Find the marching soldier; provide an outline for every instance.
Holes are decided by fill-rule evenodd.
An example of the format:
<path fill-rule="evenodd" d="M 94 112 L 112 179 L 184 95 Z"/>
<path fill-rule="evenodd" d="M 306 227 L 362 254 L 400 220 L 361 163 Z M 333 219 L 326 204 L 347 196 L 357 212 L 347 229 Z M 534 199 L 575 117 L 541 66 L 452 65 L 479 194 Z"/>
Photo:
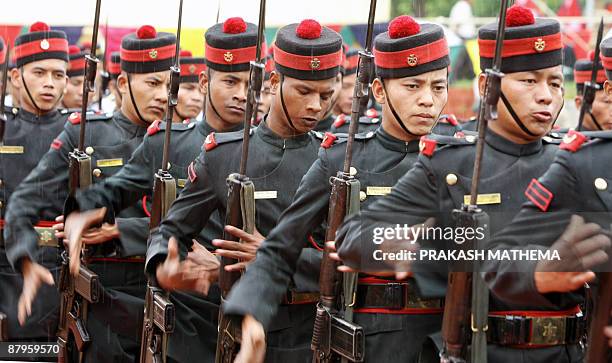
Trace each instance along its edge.
<path fill-rule="evenodd" d="M 420 137 L 430 133 L 447 102 L 447 68 L 450 62 L 443 30 L 439 25 L 430 24 L 420 26 L 409 16 L 400 16 L 389 23 L 389 30 L 375 38 L 374 49 L 377 76 L 372 85 L 372 91 L 377 102 L 383 105 L 381 126 L 375 131 L 356 135 L 351 168 L 362 186 L 359 195 L 363 207 L 375 202 L 390 191 L 393 184 L 412 167 L 418 155 Z M 318 159 L 304 177 L 291 205 L 285 212 L 260 249 L 255 260 L 231 293 L 225 309 L 227 313 L 248 316 L 243 323 L 243 341 L 250 341 L 249 333 L 270 325 L 283 295 L 297 266 L 296 261 L 310 232 L 326 221 L 330 189 L 329 179 L 342 169 L 346 146 L 344 141 L 331 142 L 335 137 L 328 133 L 320 151 Z M 357 290 L 356 323 L 363 326 L 366 337 L 366 361 L 398 362 L 415 360 L 421 344 L 427 334 L 437 331 L 441 323 L 440 305 L 420 310 L 407 301 L 406 306 L 394 307 L 390 301 L 383 301 L 379 286 L 396 281 L 363 276 Z M 425 43 L 431 43 L 422 52 L 431 56 L 413 65 L 394 63 L 391 59 L 410 52 Z M 246 347 L 242 347 L 246 351 L 253 347 Z"/>
<path fill-rule="evenodd" d="M 132 247 L 141 243 L 130 238 L 147 225 L 141 221 L 146 216 L 140 204 L 135 204 L 99 227 L 89 230 L 84 239 L 92 251 L 87 266 L 99 275 L 101 290 L 100 303 L 90 305 L 86 328 L 92 340 L 84 355 L 88 361 L 110 362 L 115 361 L 134 361 L 138 357 L 144 297 L 146 283 L 143 273 L 142 260 L 136 257 L 144 255 L 144 247 L 136 253 Z M 121 49 L 121 74 L 116 81 L 122 96 L 121 109 L 112 115 L 87 116 L 85 152 L 91 156 L 93 181 L 98 182 L 117 172 L 141 142 L 149 123 L 164 116 L 167 105 L 167 85 L 170 67 L 173 63 L 175 36 L 169 33 L 158 33 L 153 27 L 145 25 L 123 38 Z M 40 250 L 37 246 L 38 237 L 33 225 L 39 221 L 49 221 L 61 214 L 68 191 L 68 155 L 79 142 L 79 123 L 86 118 L 76 112 L 70 116 L 63 132 L 52 142 L 50 150 L 43 157 L 38 165 L 22 183 L 12 196 L 6 218 L 7 225 L 4 232 L 8 258 L 12 266 L 24 276 L 24 286 L 19 302 L 19 319 L 22 324 L 26 322 L 39 286 L 54 282 L 48 269 L 36 261 Z M 50 251 L 48 261 L 58 261 L 57 248 L 47 247 Z M 58 240 L 54 239 L 53 244 L 57 247 Z"/>
<path fill-rule="evenodd" d="M 61 114 L 57 108 L 67 83 L 66 71 L 68 66 L 68 44 L 65 32 L 48 29 L 48 25 L 39 22 L 32 25 L 28 32 L 16 38 L 13 52 L 16 67 L 11 70 L 11 81 L 14 94 L 13 104 L 21 104 L 21 108 L 14 107 L 7 113 L 4 134 L 0 136 L 0 212 L 2 218 L 6 218 L 9 199 L 22 181 L 36 165 L 49 148 L 56 136 L 62 131 L 67 115 Z M 17 318 L 17 303 L 23 282 L 21 274 L 14 272 L 7 258 L 4 239 L 0 238 L 0 298 L 0 311 L 8 316 L 8 339 L 21 341 L 30 340 L 50 341 L 54 339 L 57 326 L 57 311 L 59 296 L 55 287 L 43 286 L 38 297 L 31 305 L 31 318 L 25 325 L 19 326 Z M 52 231 L 49 227 L 54 216 L 45 214 L 33 223 L 39 222 L 33 236 L 33 242 L 44 246 L 32 255 L 32 259 L 43 265 L 57 275 L 56 259 L 48 253 L 54 249 L 47 247 L 51 243 Z M 3 219 L 0 225 L 2 229 L 8 228 L 7 222 Z"/>
<path fill-rule="evenodd" d="M 275 70 L 270 77 L 274 97 L 268 116 L 251 134 L 249 144 L 249 155 L 266 155 L 249 159 L 246 173 L 256 186 L 256 229 L 265 235 L 274 227 L 281 213 L 290 203 L 301 179 L 316 157 L 323 136 L 311 131 L 330 107 L 341 60 L 342 38 L 335 32 L 313 20 L 306 20 L 298 24 L 292 24 L 279 29 L 275 44 Z M 225 215 L 227 194 L 226 177 L 238 169 L 241 157 L 242 133 L 210 134 L 205 145 L 206 152 L 201 154 L 189 167 L 189 181 L 184 191 L 171 207 L 157 234 L 152 235 L 148 252 L 147 271 L 156 278 L 160 286 L 168 290 L 193 289 L 195 281 L 183 280 L 180 274 L 171 274 L 171 265 L 179 263 L 176 242 L 179 241 L 180 255 L 184 256 L 192 241 L 215 210 Z M 315 248 L 304 248 L 299 265 L 303 268 L 294 275 L 294 288 L 286 294 L 286 301 L 269 328 L 268 341 L 268 361 L 287 362 L 309 361 L 310 345 L 317 295 L 310 293 L 317 289 L 312 272 L 320 264 L 320 254 Z M 259 239 L 247 236 L 253 254 Z M 243 236 L 242 231 L 227 225 L 227 231 L 237 236 Z M 225 61 L 222 57 L 211 58 L 211 53 L 207 51 L 207 61 Z M 227 241 L 217 241 L 216 246 L 226 249 Z M 243 269 L 246 262 L 232 268 Z"/>
<path fill-rule="evenodd" d="M 121 108 L 121 94 L 117 87 L 117 79 L 121 73 L 120 52 L 116 51 L 111 53 L 110 60 L 108 64 L 107 70 L 110 78 L 108 86 L 109 91 L 109 95 L 103 98 L 102 109 L 107 112 L 113 112 Z"/>
<path fill-rule="evenodd" d="M 593 101 L 591 110 L 584 116 L 583 125 L 583 130 L 588 131 L 612 130 L 612 99 L 605 92 L 603 88 L 603 84 L 606 80 L 605 72 L 600 62 L 597 68 L 597 75 L 596 81 L 600 88 L 595 93 L 595 97 Z M 574 77 L 576 84 L 577 93 L 575 99 L 576 108 L 580 110 L 583 99 L 584 82 L 590 82 L 592 72 L 594 52 L 591 52 L 588 59 L 579 60 L 575 63 L 574 70 Z"/>
<path fill-rule="evenodd" d="M 558 251 L 561 259 L 534 261 L 503 261 L 490 264 L 487 270 L 498 272 L 490 275 L 489 281 L 492 291 L 499 297 L 512 304 L 523 304 L 527 301 L 552 309 L 566 309 L 570 311 L 584 302 L 584 285 L 595 280 L 596 274 L 592 271 L 610 272 L 610 263 L 600 266 L 609 259 L 611 245 L 608 231 L 610 227 L 609 212 L 612 207 L 609 190 L 610 174 L 608 166 L 612 136 L 609 132 L 578 132 L 571 130 L 564 138 L 555 160 L 541 177 L 533 180 L 525 191 L 527 202 L 509 225 L 494 238 L 491 245 L 496 249 L 533 249 Z M 607 76 L 603 89 L 607 97 L 612 96 L 612 39 L 608 38 L 601 43 L 601 58 Z M 512 284 L 512 289 L 508 289 L 509 280 L 516 281 L 517 276 L 530 283 Z M 598 286 L 593 290 L 610 289 L 610 286 Z M 565 324 L 572 323 L 573 318 L 566 318 Z M 595 297 L 595 306 L 599 303 Z M 526 271 L 519 274 L 515 271 Z"/>
<path fill-rule="evenodd" d="M 480 177 L 482 181 L 477 198 L 479 207 L 489 215 L 488 231 L 492 234 L 504 227 L 519 210 L 524 198 L 524 192 L 533 178 L 542 174 L 551 163 L 558 147 L 545 137 L 551 128 L 563 105 L 562 47 L 559 23 L 554 19 L 534 18 L 530 10 L 516 5 L 507 10 L 506 28 L 502 53 L 501 71 L 505 74 L 501 81 L 501 95 L 498 105 L 498 118 L 490 122 L 486 135 Z M 475 151 L 474 139 L 467 136 L 464 141 L 444 146 L 437 146 L 435 141 L 423 138 L 421 155 L 413 168 L 402 177 L 387 196 L 346 221 L 338 232 L 339 256 L 349 266 L 367 270 L 385 267 L 385 261 L 375 261 L 372 252 L 378 249 L 364 225 L 388 225 L 392 216 L 406 226 L 420 225 L 432 217 L 435 229 L 455 227 L 450 211 L 460 208 L 470 191 Z M 582 315 L 573 310 L 577 305 L 542 305 L 533 300 L 512 304 L 499 300 L 496 295 L 491 295 L 489 307 L 488 336 L 488 356 L 490 362 L 578 362 L 582 355 L 579 341 L 585 327 L 581 323 Z M 414 263 L 418 268 L 413 269 L 415 287 L 424 299 L 442 299 L 445 295 L 447 280 L 447 261 L 431 262 Z M 481 69 L 490 68 L 494 57 L 498 24 L 487 24 L 479 30 L 479 48 Z M 421 248 L 445 251 L 457 249 L 455 242 L 439 236 L 440 241 L 420 240 Z M 556 324 L 564 320 L 567 324 L 551 331 L 547 323 Z M 479 80 L 481 95 L 487 78 L 481 73 Z M 510 293 L 514 285 L 505 285 Z M 536 319 L 544 315 L 550 319 Z M 432 359 L 439 361 L 437 353 Z"/>
<path fill-rule="evenodd" d="M 249 74 L 249 62 L 255 60 L 256 26 L 246 23 L 240 18 L 231 18 L 224 22 L 209 28 L 205 37 L 208 58 L 206 64 L 195 58 L 181 62 L 181 81 L 193 81 L 194 74 L 199 75 L 200 88 L 207 97 L 204 120 L 173 123 L 169 159 L 170 166 L 168 170 L 176 179 L 177 193 L 181 192 L 187 183 L 189 174 L 188 166 L 198 156 L 203 147 L 216 137 L 223 137 L 221 133 L 242 130 Z M 155 172 L 161 167 L 164 138 L 165 122 L 155 121 L 149 128 L 141 146 L 135 151 L 130 160 L 117 174 L 79 194 L 77 198 L 82 211 L 97 208 L 106 207 L 109 216 L 117 213 L 139 201 L 150 201 Z M 176 330 L 170 335 L 168 357 L 171 361 L 188 362 L 196 356 L 208 361 L 214 360 L 217 329 L 218 307 L 220 303 L 219 288 L 214 286 L 205 294 L 190 294 L 175 290 L 171 296 L 176 309 Z M 215 211 L 205 228 L 197 231 L 197 241 L 212 250 L 211 241 L 222 234 L 222 220 Z M 219 263 L 216 257 L 204 253 L 200 265 L 206 262 L 206 270 L 217 276 Z M 249 47 L 249 52 L 228 61 L 224 55 L 242 47 Z M 148 227 L 139 231 L 139 250 L 145 248 L 149 233 Z M 67 225 L 76 224 L 78 220 L 87 220 L 87 216 L 74 212 L 67 219 Z M 247 28 L 243 31 L 235 31 L 235 27 L 242 28 L 244 23 Z M 196 243 L 196 252 L 202 250 Z M 178 110 L 182 101 L 180 96 Z"/>
<path fill-rule="evenodd" d="M 186 120 L 193 120 L 201 113 L 204 102 L 204 95 L 200 88 L 199 81 L 199 75 L 206 71 L 205 58 L 193 57 L 190 51 L 182 50 L 180 57 L 180 66 L 181 70 L 179 91 L 178 96 L 178 103 L 173 115 L 173 122 L 183 122 Z"/>
<path fill-rule="evenodd" d="M 69 48 L 69 65 L 67 73 L 68 79 L 67 85 L 62 100 L 62 108 L 67 109 L 69 113 L 80 111 L 83 98 L 83 83 L 85 79 L 84 71 L 85 67 L 85 54 L 77 45 L 71 45 Z M 91 96 L 88 100 L 92 101 Z"/>
<path fill-rule="evenodd" d="M 349 49 L 346 53 L 346 57 L 343 69 L 344 69 L 342 87 L 333 110 L 334 115 L 339 115 L 343 114 L 347 116 L 351 114 L 352 98 L 354 88 L 356 80 L 356 76 L 359 57 L 357 49 Z"/>
<path fill-rule="evenodd" d="M 261 93 L 261 100 L 258 106 L 257 117 L 256 126 L 263 120 L 265 116 L 269 111 L 273 96 L 271 92 L 270 82 L 270 78 L 275 66 L 273 56 L 273 47 L 270 47 L 268 56 L 265 59 L 265 72 L 264 76 L 263 89 Z"/>

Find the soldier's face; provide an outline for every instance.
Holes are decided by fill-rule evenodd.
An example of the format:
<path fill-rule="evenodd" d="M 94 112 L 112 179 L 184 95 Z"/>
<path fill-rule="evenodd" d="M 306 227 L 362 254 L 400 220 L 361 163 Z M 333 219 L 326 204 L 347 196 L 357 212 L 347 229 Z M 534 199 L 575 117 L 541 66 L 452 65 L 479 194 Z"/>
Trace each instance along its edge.
<path fill-rule="evenodd" d="M 205 92 L 209 92 L 212 105 L 206 104 L 207 109 L 206 114 L 207 120 L 213 118 L 222 123 L 228 123 L 228 126 L 240 124 L 244 121 L 244 116 L 248 86 L 249 71 L 235 72 L 224 72 L 213 70 L 209 70 L 200 74 L 200 86 Z M 212 109 L 213 106 L 219 114 L 219 117 Z"/>
<path fill-rule="evenodd" d="M 596 92 L 592 107 L 591 113 L 595 118 L 600 127 L 605 130 L 612 130 L 612 96 L 607 95 L 603 89 Z M 583 121 L 583 125 L 586 130 L 598 131 L 598 128 L 590 114 L 586 114 Z M 575 101 L 577 109 L 580 109 L 582 102 L 582 95 L 577 95 Z"/>
<path fill-rule="evenodd" d="M 18 94 L 21 106 L 26 110 L 33 113 L 37 112 L 37 107 L 43 112 L 49 112 L 56 108 L 66 88 L 67 78 L 66 74 L 67 62 L 56 59 L 47 59 L 28 63 L 22 67 L 22 72 L 18 69 L 11 70 L 11 78 L 12 86 Z M 28 95 L 24 83 L 24 81 L 34 101 L 33 103 Z"/>
<path fill-rule="evenodd" d="M 203 105 L 204 96 L 200 90 L 198 83 L 194 82 L 190 82 L 188 83 L 181 83 L 179 88 L 177 110 L 180 116 L 187 118 L 194 118 L 201 112 Z M 175 117 L 179 116 L 175 114 Z M 180 119 L 175 121 L 181 121 Z"/>
<path fill-rule="evenodd" d="M 269 79 L 264 81 L 263 88 L 261 95 L 261 101 L 258 108 L 258 119 L 262 119 L 264 115 L 268 113 L 272 100 L 271 83 Z"/>
<path fill-rule="evenodd" d="M 283 96 L 288 114 L 293 125 L 292 133 L 301 134 L 308 132 L 314 128 L 330 109 L 338 78 L 336 77 L 330 79 L 314 81 L 308 80 L 301 80 L 284 76 L 282 87 Z M 280 116 L 281 121 L 287 119 L 282 110 L 280 92 L 281 94 L 280 74 L 273 72 L 271 78 L 271 83 L 275 94 L 271 110 L 275 110 L 274 114 Z M 291 128 L 287 120 L 284 127 Z"/>
<path fill-rule="evenodd" d="M 163 119 L 167 108 L 168 86 L 170 71 L 140 74 L 130 74 L 131 91 L 136 105 L 140 114 L 147 123 L 152 123 L 153 121 Z M 125 116 L 134 122 L 141 123 L 130 97 L 130 87 L 128 87 L 128 75 L 124 72 L 118 77 L 118 88 L 121 94 L 122 102 L 121 109 Z"/>
<path fill-rule="evenodd" d="M 563 105 L 563 76 L 560 65 L 544 69 L 526 72 L 507 73 L 501 83 L 501 89 L 518 117 L 528 130 L 536 136 L 531 136 L 524 132 L 514 120 L 501 99 L 498 103 L 498 122 L 493 122 L 489 124 L 493 131 L 517 143 L 531 142 L 543 136 L 549 132 Z M 484 88 L 485 78 L 482 74 L 479 80 L 481 95 Z"/>
<path fill-rule="evenodd" d="M 82 107 L 83 85 L 84 80 L 84 76 L 75 76 L 69 78 L 64 93 L 62 100 L 63 105 L 67 108 L 78 108 Z M 90 105 L 93 99 L 93 94 L 91 91 L 88 98 L 88 102 Z"/>
<path fill-rule="evenodd" d="M 349 115 L 351 114 L 352 100 L 353 93 L 356 80 L 356 74 L 351 74 L 343 78 L 342 86 L 339 91 L 338 100 L 336 104 L 335 111 L 336 114 L 342 114 Z"/>
<path fill-rule="evenodd" d="M 446 104 L 448 99 L 448 74 L 446 69 L 441 69 L 414 76 L 391 79 L 385 79 L 386 94 L 379 78 L 373 82 L 372 90 L 376 99 L 382 106 L 384 129 L 392 135 L 401 139 L 414 138 L 414 136 L 408 135 L 395 120 L 389 104 L 391 104 L 409 131 L 415 135 L 425 135 L 431 130 Z"/>

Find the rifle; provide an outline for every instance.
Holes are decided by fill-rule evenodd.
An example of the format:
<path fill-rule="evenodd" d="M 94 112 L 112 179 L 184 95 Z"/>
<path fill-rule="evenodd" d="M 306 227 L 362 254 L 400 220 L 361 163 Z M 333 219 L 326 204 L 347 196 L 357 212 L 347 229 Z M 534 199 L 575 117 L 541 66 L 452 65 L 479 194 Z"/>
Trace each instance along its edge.
<path fill-rule="evenodd" d="M 339 358 L 344 362 L 348 360 L 359 362 L 363 361 L 364 355 L 364 335 L 361 327 L 352 323 L 352 307 L 357 274 L 346 274 L 342 276 L 337 270 L 337 263 L 328 256 L 332 250 L 326 246 L 323 253 L 319 282 L 320 288 L 320 298 L 317 307 L 311 347 L 313 351 L 313 362 L 330 362 Z M 359 204 L 358 194 L 360 189 L 360 184 L 351 173 L 352 151 L 355 137 L 359 124 L 358 120 L 362 111 L 362 104 L 369 99 L 369 87 L 374 58 L 372 51 L 373 31 L 377 0 L 371 0 L 370 4 L 365 49 L 359 52 L 359 59 L 356 84 L 354 86 L 348 137 L 343 168 L 330 180 L 331 186 L 328 214 L 328 227 L 326 231 L 326 240 L 335 240 L 336 231 L 342 223 L 346 215 L 355 211 Z M 339 315 L 342 308 L 339 301 L 341 276 L 345 278 L 343 282 L 344 288 L 344 316 Z"/>
<path fill-rule="evenodd" d="M 104 51 L 102 61 L 102 67 L 100 88 L 98 102 L 98 109 L 102 112 L 102 104 L 103 98 L 106 93 L 108 86 L 110 82 L 110 74 L 107 68 L 107 57 L 109 57 L 108 50 L 108 16 L 105 22 L 105 32 L 104 39 L 105 37 Z"/>
<path fill-rule="evenodd" d="M 5 60 L 3 64 L 2 75 L 2 87 L 0 95 L 0 145 L 3 145 L 5 128 L 6 127 L 5 104 L 6 93 L 8 77 L 9 55 L 10 45 L 7 41 L 6 48 L 6 55 Z"/>
<path fill-rule="evenodd" d="M 256 60 L 250 62 L 250 73 L 244 121 L 243 140 L 239 173 L 231 173 L 226 180 L 228 187 L 228 195 L 225 220 L 225 225 L 231 225 L 242 229 L 248 233 L 253 233 L 255 213 L 254 190 L 254 185 L 246 174 L 251 123 L 257 116 L 257 109 L 260 102 L 265 70 L 265 64 L 263 60 L 262 48 L 264 39 L 266 0 L 260 0 L 258 30 L 256 46 Z M 241 340 L 241 323 L 234 318 L 224 315 L 222 308 L 219 313 L 219 331 L 216 349 L 216 362 L 233 362 L 237 354 Z M 241 272 L 231 272 L 225 271 L 225 266 L 237 263 L 236 259 L 222 257 L 220 267 L 219 284 L 221 291 L 222 304 L 233 286 L 241 276 Z M 223 236 L 224 240 L 239 241 L 235 237 L 224 231 Z"/>
<path fill-rule="evenodd" d="M 86 322 L 89 303 L 96 303 L 99 299 L 99 280 L 97 274 L 88 269 L 82 260 L 77 276 L 72 276 L 69 269 L 69 258 L 68 253 L 60 241 L 61 255 L 61 267 L 59 287 L 61 297 L 60 316 L 58 328 L 58 344 L 60 348 L 58 359 L 60 363 L 70 361 L 68 354 L 68 344 L 72 336 L 79 354 L 79 361 L 83 361 L 83 354 L 91 339 L 86 328 Z M 85 188 L 91 184 L 91 158 L 84 150 L 87 106 L 88 102 L 89 92 L 93 92 L 98 60 L 95 53 L 95 45 L 97 41 L 100 12 L 101 0 L 97 0 L 96 4 L 92 40 L 92 46 L 89 54 L 85 56 L 86 60 L 84 72 L 85 78 L 83 85 L 83 96 L 81 111 L 80 133 L 78 148 L 69 153 L 69 194 L 65 202 L 63 215 L 67 216 L 78 208 L 75 196 L 78 189 Z M 87 253 L 84 247 L 80 258 Z"/>
<path fill-rule="evenodd" d="M 153 191 L 153 204 L 150 221 L 150 229 L 156 228 L 167 213 L 176 197 L 176 183 L 174 178 L 168 171 L 172 122 L 173 114 L 178 103 L 178 94 L 180 83 L 180 66 L 179 61 L 183 0 L 180 0 L 179 9 L 174 64 L 170 69 L 170 85 L 168 93 L 168 109 L 165 120 L 166 125 L 163 150 L 162 165 L 155 175 Z M 175 324 L 175 309 L 167 293 L 157 286 L 154 280 L 150 279 L 147 286 L 144 309 L 144 316 L 141 345 L 140 363 L 166 362 L 168 335 L 173 332 Z"/>
<path fill-rule="evenodd" d="M 581 131 L 582 129 L 584 118 L 586 114 L 591 112 L 596 92 L 602 88 L 597 82 L 597 76 L 600 60 L 600 46 L 603 36 L 603 19 L 602 17 L 599 26 L 597 40 L 591 72 L 591 80 L 584 83 L 582 96 L 582 102 L 580 110 L 577 131 Z M 601 126 L 594 120 L 597 127 L 602 130 Z"/>
<path fill-rule="evenodd" d="M 462 363 L 467 361 L 468 349 L 468 341 L 471 332 L 471 362 L 486 363 L 487 359 L 486 350 L 486 335 L 488 316 L 488 290 L 479 273 L 479 265 L 474 263 L 471 270 L 462 268 L 449 272 L 442 327 L 443 349 L 441 353 L 441 363 Z M 477 200 L 480 174 L 485 142 L 485 136 L 489 120 L 497 119 L 497 105 L 501 92 L 501 78 L 505 75 L 501 72 L 502 52 L 506 22 L 506 11 L 508 4 L 508 0 L 502 0 L 500 10 L 496 41 L 496 46 L 492 69 L 486 69 L 486 82 L 484 94 L 481 100 L 478 121 L 478 139 L 470 193 L 469 204 L 462 203 L 461 209 L 453 210 L 453 216 L 458 226 L 474 228 L 488 226 L 488 215 L 478 207 Z M 478 245 L 478 241 L 472 240 L 464 243 L 460 248 L 468 248 Z"/>

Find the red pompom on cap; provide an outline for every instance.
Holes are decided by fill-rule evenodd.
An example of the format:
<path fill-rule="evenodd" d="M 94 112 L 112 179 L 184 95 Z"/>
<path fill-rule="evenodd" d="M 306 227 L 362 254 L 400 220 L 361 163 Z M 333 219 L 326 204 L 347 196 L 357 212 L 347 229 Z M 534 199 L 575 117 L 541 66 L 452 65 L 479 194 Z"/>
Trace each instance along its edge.
<path fill-rule="evenodd" d="M 223 24 L 223 32 L 229 34 L 237 34 L 246 32 L 247 28 L 247 25 L 245 21 L 240 17 L 231 17 L 233 18 L 228 18 Z"/>
<path fill-rule="evenodd" d="M 179 56 L 182 57 L 192 57 L 192 52 L 188 50 L 180 50 Z"/>
<path fill-rule="evenodd" d="M 320 37 L 322 32 L 322 27 L 318 21 L 311 19 L 306 19 L 299 23 L 296 29 L 296 34 L 299 38 L 306 39 L 316 39 Z"/>
<path fill-rule="evenodd" d="M 49 31 L 50 29 L 49 25 L 43 22 L 34 22 L 30 27 L 29 31 L 32 32 L 40 32 Z"/>
<path fill-rule="evenodd" d="M 514 5 L 507 9 L 506 18 L 506 26 L 513 27 L 531 25 L 535 23 L 535 18 L 533 12 L 529 9 L 525 7 L 517 5 Z"/>
<path fill-rule="evenodd" d="M 152 26 L 148 25 L 142 25 L 137 31 L 137 37 L 140 39 L 154 39 L 157 35 L 156 29 Z"/>
<path fill-rule="evenodd" d="M 406 15 L 402 15 L 395 18 L 389 23 L 388 29 L 389 37 L 393 39 L 402 38 L 414 35 L 420 33 L 420 25 L 410 16 Z"/>
<path fill-rule="evenodd" d="M 78 46 L 74 45 L 70 45 L 69 48 L 69 54 L 72 55 L 77 54 L 81 52 L 81 50 Z"/>

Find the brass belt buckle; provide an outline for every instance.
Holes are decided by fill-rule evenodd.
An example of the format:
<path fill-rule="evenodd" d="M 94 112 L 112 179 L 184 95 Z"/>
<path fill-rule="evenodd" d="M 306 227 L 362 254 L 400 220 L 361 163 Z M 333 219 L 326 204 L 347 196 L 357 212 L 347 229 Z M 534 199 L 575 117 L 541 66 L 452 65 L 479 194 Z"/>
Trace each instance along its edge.
<path fill-rule="evenodd" d="M 531 344 L 536 345 L 560 345 L 565 343 L 566 325 L 566 317 L 536 317 L 531 319 Z"/>
<path fill-rule="evenodd" d="M 55 235 L 55 231 L 50 227 L 34 227 L 38 235 L 38 246 L 54 247 L 58 247 L 58 240 Z"/>

